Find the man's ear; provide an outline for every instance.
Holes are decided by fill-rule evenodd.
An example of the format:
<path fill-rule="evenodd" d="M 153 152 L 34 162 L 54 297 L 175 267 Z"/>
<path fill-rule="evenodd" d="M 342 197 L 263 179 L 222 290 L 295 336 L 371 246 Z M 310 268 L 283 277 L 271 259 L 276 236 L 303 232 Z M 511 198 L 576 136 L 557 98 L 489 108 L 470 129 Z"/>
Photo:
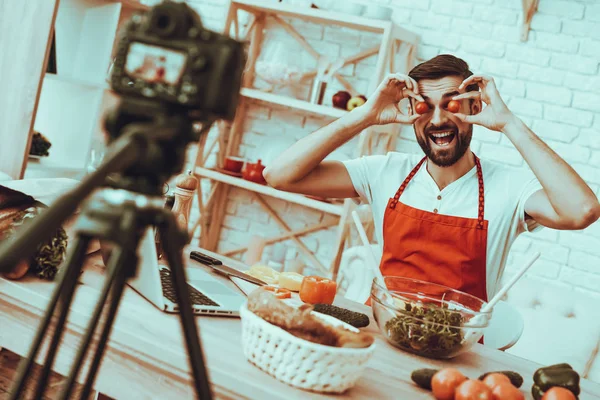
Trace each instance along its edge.
<path fill-rule="evenodd" d="M 479 99 L 471 99 L 470 109 L 471 113 L 471 115 L 475 115 L 482 111 L 482 101 Z"/>

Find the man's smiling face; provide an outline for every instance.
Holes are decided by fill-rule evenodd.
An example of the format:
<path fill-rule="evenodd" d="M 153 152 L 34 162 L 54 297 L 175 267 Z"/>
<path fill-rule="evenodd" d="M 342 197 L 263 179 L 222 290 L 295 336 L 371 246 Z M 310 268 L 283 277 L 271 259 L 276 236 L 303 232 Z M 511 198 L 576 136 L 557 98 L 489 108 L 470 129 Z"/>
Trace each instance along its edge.
<path fill-rule="evenodd" d="M 448 103 L 452 100 L 452 97 L 459 94 L 458 88 L 463 80 L 460 76 L 449 76 L 436 79 L 422 79 L 418 81 L 419 92 L 429 106 L 429 110 L 416 120 L 413 125 L 418 143 L 429 159 L 435 164 L 442 167 L 448 167 L 457 162 L 466 152 L 469 148 L 472 136 L 473 125 L 460 121 L 452 112 L 447 110 Z M 461 106 L 459 113 L 470 114 L 476 111 L 469 108 L 477 107 L 477 103 L 470 106 L 469 100 L 459 100 Z M 413 110 L 416 103 L 415 99 L 411 99 Z"/>

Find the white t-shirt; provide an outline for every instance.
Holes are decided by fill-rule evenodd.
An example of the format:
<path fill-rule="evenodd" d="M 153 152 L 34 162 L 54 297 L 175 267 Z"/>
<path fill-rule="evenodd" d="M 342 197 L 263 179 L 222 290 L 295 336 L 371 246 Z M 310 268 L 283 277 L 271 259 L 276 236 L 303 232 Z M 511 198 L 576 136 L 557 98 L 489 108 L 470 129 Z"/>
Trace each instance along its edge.
<path fill-rule="evenodd" d="M 519 234 L 541 228 L 535 220 L 525 218 L 524 204 L 531 195 L 542 188 L 540 184 L 531 171 L 509 167 L 485 160 L 481 160 L 484 188 L 485 207 L 484 219 L 489 221 L 487 236 L 487 267 L 486 282 L 488 299 L 495 295 L 512 244 Z M 383 241 L 383 220 L 388 201 L 393 196 L 409 173 L 421 159 L 422 155 L 391 152 L 386 155 L 377 155 L 365 156 L 343 162 L 347 169 L 355 189 L 363 202 L 370 204 L 374 220 L 377 241 L 382 247 Z M 478 182 L 475 166 L 463 176 L 440 191 L 436 183 L 427 171 L 425 161 L 402 194 L 400 202 L 411 207 L 432 212 L 436 208 L 439 214 L 476 219 L 478 208 Z"/>

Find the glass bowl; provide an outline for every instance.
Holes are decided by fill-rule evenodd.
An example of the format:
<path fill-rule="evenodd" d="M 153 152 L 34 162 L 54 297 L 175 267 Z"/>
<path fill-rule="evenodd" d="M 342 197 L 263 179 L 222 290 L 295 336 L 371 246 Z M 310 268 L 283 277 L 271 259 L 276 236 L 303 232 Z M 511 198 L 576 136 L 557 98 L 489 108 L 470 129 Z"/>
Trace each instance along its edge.
<path fill-rule="evenodd" d="M 491 319 L 491 312 L 481 312 L 482 307 L 486 304 L 483 300 L 469 294 L 441 285 L 414 279 L 396 276 L 384 277 L 386 288 L 374 278 L 371 289 L 371 302 L 374 317 L 383 335 L 395 346 L 410 353 L 433 359 L 446 359 L 454 357 L 470 349 L 482 336 Z"/>

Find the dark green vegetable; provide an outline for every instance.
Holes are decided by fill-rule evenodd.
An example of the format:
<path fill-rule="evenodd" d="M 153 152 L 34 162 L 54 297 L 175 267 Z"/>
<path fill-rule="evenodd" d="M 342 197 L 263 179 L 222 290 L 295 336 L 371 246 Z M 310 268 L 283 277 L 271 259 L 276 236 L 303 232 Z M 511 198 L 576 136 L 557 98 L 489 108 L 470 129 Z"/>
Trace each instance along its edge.
<path fill-rule="evenodd" d="M 30 268 L 30 272 L 43 279 L 53 280 L 58 272 L 62 263 L 66 256 L 68 241 L 68 236 L 63 228 L 59 227 L 49 235 L 49 238 L 39 244 L 36 250 L 29 261 Z M 33 219 L 39 215 L 42 207 L 33 206 L 26 209 L 21 212 L 15 217 L 11 226 L 2 236 L 2 239 L 12 237 L 21 226 Z"/>
<path fill-rule="evenodd" d="M 460 328 L 463 324 L 463 316 L 458 312 L 449 310 L 445 307 L 438 307 L 430 304 L 427 309 L 407 303 L 404 308 L 408 315 L 399 315 L 386 322 L 385 327 L 391 340 L 400 347 L 410 352 L 420 355 L 425 355 L 433 358 L 444 357 L 455 353 L 462 345 L 463 336 Z"/>
<path fill-rule="evenodd" d="M 435 369 L 430 369 L 427 368 L 423 369 L 414 370 L 411 374 L 411 379 L 420 387 L 428 390 L 432 389 L 431 385 L 431 381 L 433 377 L 439 370 Z"/>
<path fill-rule="evenodd" d="M 48 156 L 49 152 L 48 151 L 52 145 L 48 139 L 43 135 L 39 132 L 35 131 L 33 135 L 30 150 L 28 154 L 38 156 Z"/>
<path fill-rule="evenodd" d="M 570 365 L 566 363 L 562 363 L 540 368 L 535 371 L 533 378 L 532 394 L 535 400 L 540 400 L 545 392 L 551 388 L 557 386 L 565 388 L 571 391 L 576 396 L 578 396 L 580 392 L 579 381 L 580 383 L 580 377 L 578 373 L 572 369 Z"/>
<path fill-rule="evenodd" d="M 513 371 L 491 371 L 493 372 L 488 372 L 482 375 L 477 379 L 482 380 L 484 380 L 487 375 L 494 373 L 499 373 L 504 375 L 507 376 L 510 380 L 513 386 L 517 387 L 515 388 L 520 388 L 523 383 L 523 377 L 519 374 Z"/>
<path fill-rule="evenodd" d="M 313 309 L 317 312 L 324 314 L 329 315 L 336 318 L 357 328 L 365 327 L 369 325 L 369 319 L 367 315 L 332 305 L 328 304 L 315 304 Z"/>

